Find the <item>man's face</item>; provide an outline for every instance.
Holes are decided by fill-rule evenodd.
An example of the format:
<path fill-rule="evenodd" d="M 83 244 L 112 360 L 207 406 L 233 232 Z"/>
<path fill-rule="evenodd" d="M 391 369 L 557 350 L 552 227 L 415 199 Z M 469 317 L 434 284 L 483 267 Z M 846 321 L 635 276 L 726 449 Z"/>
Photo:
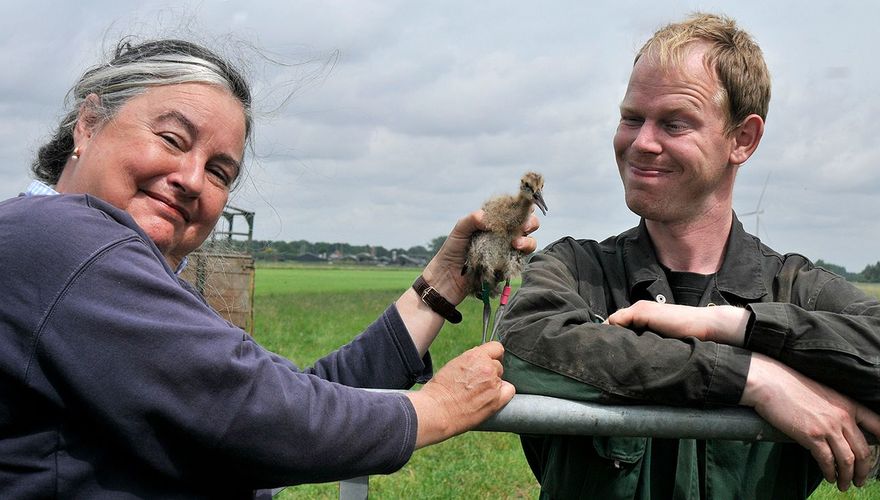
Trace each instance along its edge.
<path fill-rule="evenodd" d="M 627 205 L 635 213 L 647 219 L 667 223 L 685 223 L 696 220 L 716 209 L 729 208 L 736 168 L 728 163 L 736 141 L 725 133 L 727 118 L 721 104 L 724 100 L 716 76 L 703 64 L 704 46 L 694 45 L 687 52 L 679 66 L 666 68 L 660 66 L 649 54 L 641 57 L 635 65 L 623 100 L 620 106 L 621 118 L 613 143 L 620 175 L 624 186 Z"/>

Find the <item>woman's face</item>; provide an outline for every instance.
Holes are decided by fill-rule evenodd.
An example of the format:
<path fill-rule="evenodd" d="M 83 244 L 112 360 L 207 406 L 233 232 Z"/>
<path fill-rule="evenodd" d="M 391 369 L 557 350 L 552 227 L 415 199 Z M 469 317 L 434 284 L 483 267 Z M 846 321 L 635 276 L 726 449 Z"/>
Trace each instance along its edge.
<path fill-rule="evenodd" d="M 81 110 L 74 134 L 75 145 L 79 150 L 79 158 L 69 160 L 55 188 L 62 193 L 86 193 L 96 196 L 129 213 L 154 242 L 173 267 L 206 239 L 215 225 L 227 201 L 230 187 L 239 173 L 245 142 L 245 118 L 243 106 L 229 91 L 218 86 L 198 83 L 188 83 L 155 87 L 125 103 L 111 120 L 101 123 L 93 109 L 87 105 Z"/>

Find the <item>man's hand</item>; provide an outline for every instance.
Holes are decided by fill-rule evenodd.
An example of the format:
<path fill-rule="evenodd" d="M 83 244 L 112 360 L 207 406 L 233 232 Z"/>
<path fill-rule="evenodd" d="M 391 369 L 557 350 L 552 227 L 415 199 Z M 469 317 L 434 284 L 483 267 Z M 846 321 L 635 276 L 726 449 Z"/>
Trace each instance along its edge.
<path fill-rule="evenodd" d="M 846 491 L 851 483 L 862 486 L 873 464 L 872 454 L 859 425 L 876 436 L 880 436 L 880 416 L 849 398 L 821 384 L 810 379 L 777 361 L 757 353 L 753 353 L 746 386 L 739 404 L 755 407 L 756 412 L 775 427 L 809 450 L 828 481 L 836 484 L 839 490 Z"/>
<path fill-rule="evenodd" d="M 505 406 L 516 393 L 513 385 L 501 379 L 503 371 L 501 360 L 504 349 L 499 342 L 489 342 L 466 351 L 443 366 L 421 390 L 408 393 L 418 416 L 418 432 L 416 446 L 418 448 L 439 442 L 473 428 Z"/>
<path fill-rule="evenodd" d="M 643 300 L 629 307 L 620 309 L 609 316 L 605 323 L 635 330 L 648 330 L 668 338 L 677 338 L 694 337 L 701 340 L 718 342 L 738 346 L 743 346 L 746 327 L 749 319 L 750 312 L 744 309 L 732 306 L 695 307 L 671 304 L 664 304 Z"/>

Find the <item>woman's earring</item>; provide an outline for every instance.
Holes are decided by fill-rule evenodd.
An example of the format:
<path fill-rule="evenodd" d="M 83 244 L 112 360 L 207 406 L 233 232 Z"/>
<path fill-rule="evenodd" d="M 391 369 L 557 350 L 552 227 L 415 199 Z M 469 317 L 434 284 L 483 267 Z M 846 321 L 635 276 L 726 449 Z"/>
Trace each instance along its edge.
<path fill-rule="evenodd" d="M 76 160 L 79 158 L 80 152 L 79 147 L 75 147 L 71 156 L 71 159 Z"/>

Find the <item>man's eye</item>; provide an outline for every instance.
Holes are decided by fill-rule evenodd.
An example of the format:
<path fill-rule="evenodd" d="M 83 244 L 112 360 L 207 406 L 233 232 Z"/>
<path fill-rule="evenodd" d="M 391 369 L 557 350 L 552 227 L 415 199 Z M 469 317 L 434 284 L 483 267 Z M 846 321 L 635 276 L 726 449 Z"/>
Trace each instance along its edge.
<path fill-rule="evenodd" d="M 671 132 L 679 132 L 688 129 L 688 124 L 684 122 L 678 121 L 670 121 L 665 124 L 665 128 Z"/>

